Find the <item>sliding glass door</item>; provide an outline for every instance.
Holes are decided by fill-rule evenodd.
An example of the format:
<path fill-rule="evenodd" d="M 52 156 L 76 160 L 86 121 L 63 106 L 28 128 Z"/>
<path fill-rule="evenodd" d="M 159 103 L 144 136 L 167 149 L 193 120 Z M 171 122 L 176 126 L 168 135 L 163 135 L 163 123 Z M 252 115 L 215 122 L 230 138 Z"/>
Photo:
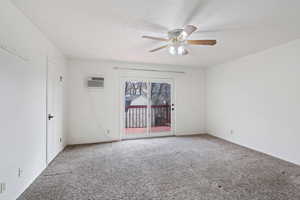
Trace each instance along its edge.
<path fill-rule="evenodd" d="M 125 86 L 123 91 L 125 95 L 122 100 L 124 105 L 124 109 L 122 109 L 123 114 L 124 128 L 123 130 L 126 137 L 146 137 L 148 134 L 148 112 L 149 114 L 148 105 L 148 98 L 149 86 L 147 82 L 142 80 L 127 80 L 124 82 Z"/>
<path fill-rule="evenodd" d="M 155 81 L 157 82 L 151 82 L 151 91 L 149 96 L 150 100 L 151 123 L 150 130 L 150 134 L 153 136 L 158 135 L 161 133 L 170 133 L 172 129 L 171 124 L 171 102 L 171 84 L 169 83 L 161 82 Z"/>
<path fill-rule="evenodd" d="M 122 111 L 121 109 L 122 138 L 126 139 L 135 138 L 153 137 L 173 135 L 174 120 L 173 113 L 174 108 L 173 95 L 173 87 L 172 80 L 148 79 L 140 80 L 142 79 L 124 79 L 122 82 L 122 91 L 121 95 Z"/>

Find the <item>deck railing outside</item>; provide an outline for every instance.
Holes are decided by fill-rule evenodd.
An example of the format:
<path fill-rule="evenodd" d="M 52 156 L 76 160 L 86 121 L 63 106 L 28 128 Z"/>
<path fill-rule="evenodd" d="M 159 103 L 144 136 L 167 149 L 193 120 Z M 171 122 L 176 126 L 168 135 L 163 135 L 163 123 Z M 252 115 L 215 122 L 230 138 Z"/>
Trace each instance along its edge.
<path fill-rule="evenodd" d="M 146 128 L 147 126 L 147 105 L 129 105 L 131 106 L 126 106 L 125 113 L 125 127 L 128 128 Z M 151 108 L 151 127 L 162 126 L 170 126 L 171 118 L 171 106 L 169 105 L 152 105 Z"/>

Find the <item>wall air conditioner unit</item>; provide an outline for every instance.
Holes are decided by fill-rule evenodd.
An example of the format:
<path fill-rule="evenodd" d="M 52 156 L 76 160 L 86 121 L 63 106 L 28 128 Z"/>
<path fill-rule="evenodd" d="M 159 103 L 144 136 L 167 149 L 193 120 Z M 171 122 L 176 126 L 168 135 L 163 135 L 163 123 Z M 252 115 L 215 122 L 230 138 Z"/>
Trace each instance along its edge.
<path fill-rule="evenodd" d="M 104 87 L 104 77 L 98 77 L 94 76 L 92 77 L 88 77 L 87 83 L 87 87 L 90 89 L 103 89 Z"/>

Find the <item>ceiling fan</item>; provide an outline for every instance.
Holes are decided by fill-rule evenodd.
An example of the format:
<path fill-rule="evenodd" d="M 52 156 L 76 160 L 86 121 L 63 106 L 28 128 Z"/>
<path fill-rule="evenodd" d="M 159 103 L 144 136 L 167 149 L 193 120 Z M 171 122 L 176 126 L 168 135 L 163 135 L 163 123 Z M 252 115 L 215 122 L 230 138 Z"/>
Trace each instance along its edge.
<path fill-rule="evenodd" d="M 167 44 L 151 50 L 148 52 L 155 52 L 157 51 L 168 47 L 169 49 L 169 53 L 172 55 L 186 55 L 189 53 L 187 49 L 186 48 L 187 45 L 208 45 L 212 46 L 216 44 L 218 42 L 215 40 L 188 40 L 188 37 L 197 30 L 197 27 L 193 25 L 186 25 L 184 28 L 176 29 L 169 31 L 168 32 L 168 38 L 155 37 L 149 36 L 142 36 L 142 39 L 143 38 L 167 42 Z"/>

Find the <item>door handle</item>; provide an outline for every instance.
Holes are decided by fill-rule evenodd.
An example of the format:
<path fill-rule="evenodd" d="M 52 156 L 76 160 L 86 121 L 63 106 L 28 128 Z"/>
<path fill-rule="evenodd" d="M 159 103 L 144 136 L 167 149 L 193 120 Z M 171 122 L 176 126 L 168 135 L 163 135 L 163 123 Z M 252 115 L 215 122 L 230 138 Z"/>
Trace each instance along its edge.
<path fill-rule="evenodd" d="M 48 114 L 48 120 L 52 120 L 50 119 L 54 118 L 54 116 L 50 114 Z"/>

